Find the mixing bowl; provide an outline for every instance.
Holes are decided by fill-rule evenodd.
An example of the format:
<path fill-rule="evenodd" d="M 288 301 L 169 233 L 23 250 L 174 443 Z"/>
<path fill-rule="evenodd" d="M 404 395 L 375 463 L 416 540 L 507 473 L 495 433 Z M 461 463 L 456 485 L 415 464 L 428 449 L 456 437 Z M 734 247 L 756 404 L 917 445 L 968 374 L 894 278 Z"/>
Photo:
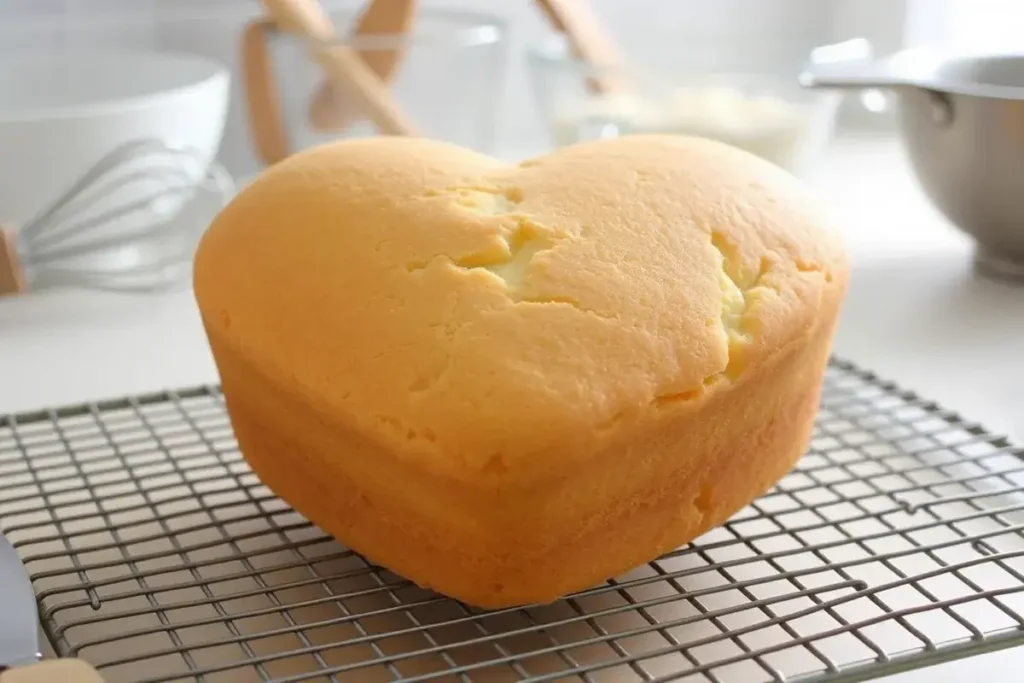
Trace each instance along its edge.
<path fill-rule="evenodd" d="M 147 139 L 194 150 L 201 162 L 193 169 L 197 180 L 202 177 L 220 144 L 228 101 L 229 71 L 219 63 L 196 56 L 140 50 L 87 49 L 21 56 L 6 56 L 0 63 L 0 222 L 16 228 L 40 214 L 108 153 L 132 140 Z M 119 197 L 119 201 L 128 202 L 131 197 Z"/>
<path fill-rule="evenodd" d="M 884 59 L 858 64 L 817 66 L 800 75 L 802 84 L 811 89 L 887 89 L 894 93 L 901 136 L 913 169 L 927 196 L 949 221 L 976 241 L 976 263 L 984 273 L 1024 281 L 1024 55 L 944 55 L 912 48 Z"/>

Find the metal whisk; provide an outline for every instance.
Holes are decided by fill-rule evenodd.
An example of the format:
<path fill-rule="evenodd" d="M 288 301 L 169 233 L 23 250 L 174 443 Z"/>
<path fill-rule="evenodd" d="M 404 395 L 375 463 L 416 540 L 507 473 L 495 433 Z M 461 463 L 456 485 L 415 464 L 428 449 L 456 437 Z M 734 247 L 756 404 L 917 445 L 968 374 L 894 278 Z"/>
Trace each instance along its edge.
<path fill-rule="evenodd" d="M 208 222 L 234 193 L 234 183 L 226 170 L 194 150 L 174 147 L 157 140 L 146 139 L 125 143 L 104 157 L 43 213 L 20 228 L 17 233 L 0 233 L 0 294 L 53 287 L 74 286 L 101 289 L 151 291 L 172 286 L 185 280 L 190 271 L 193 251 Z"/>

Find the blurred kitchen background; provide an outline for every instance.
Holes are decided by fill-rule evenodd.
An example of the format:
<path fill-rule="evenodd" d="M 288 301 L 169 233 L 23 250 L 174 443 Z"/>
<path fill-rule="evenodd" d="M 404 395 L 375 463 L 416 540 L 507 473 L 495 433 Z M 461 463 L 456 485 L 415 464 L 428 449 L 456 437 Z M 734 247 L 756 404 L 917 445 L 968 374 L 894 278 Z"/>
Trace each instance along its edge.
<path fill-rule="evenodd" d="M 685 57 L 686 66 L 703 65 L 712 70 L 754 66 L 792 79 L 815 46 L 860 37 L 868 40 L 876 56 L 909 45 L 937 45 L 947 48 L 1020 46 L 1024 4 L 1016 0 L 696 0 L 591 0 L 591 5 L 632 63 L 670 68 Z M 239 43 L 244 24 L 263 12 L 258 0 L 4 0 L 0 5 L 0 54 L 55 51 L 93 45 L 134 47 L 198 53 L 228 64 L 233 72 L 231 106 L 219 157 L 235 178 L 246 178 L 261 166 L 253 147 L 240 74 Z M 432 96 L 430 92 L 456 88 L 445 80 L 462 80 L 460 92 L 474 89 L 482 102 L 485 94 L 494 96 L 496 117 L 488 134 L 474 139 L 494 153 L 519 156 L 550 146 L 553 133 L 530 75 L 526 51 L 550 38 L 554 31 L 534 3 L 523 0 L 423 0 L 423 12 L 442 10 L 470 12 L 484 19 L 493 19 L 502 31 L 504 63 L 484 61 L 468 50 L 463 63 L 451 55 L 444 58 L 451 68 L 431 73 L 435 81 L 421 84 L 422 100 L 411 106 L 419 113 L 434 110 L 429 119 L 455 108 L 447 98 Z M 867 112 L 859 98 L 846 98 L 838 119 L 842 126 L 879 129 L 893 124 L 889 115 Z M 429 68 L 431 56 L 425 50 L 414 56 L 424 75 Z M 358 8 L 358 2 L 323 2 L 330 9 Z M 279 64 L 279 79 L 286 83 L 298 75 Z M 309 143 L 293 125 L 289 135 L 299 144 Z"/>
<path fill-rule="evenodd" d="M 536 2 L 524 0 L 422 0 L 412 40 L 389 87 L 400 106 L 425 132 L 518 160 L 577 138 L 661 127 L 656 116 L 667 113 L 668 128 L 723 137 L 793 167 L 824 196 L 845 232 L 856 274 L 837 342 L 837 353 L 986 422 L 992 428 L 1024 439 L 1024 363 L 1011 363 L 1024 331 L 1024 239 L 1019 220 L 1024 142 L 1017 123 L 1024 115 L 963 116 L 951 128 L 922 88 L 897 101 L 891 91 L 809 91 L 798 86 L 798 75 L 809 63 L 877 58 L 914 46 L 938 52 L 1024 53 L 1024 1 L 1008 0 L 590 0 L 589 6 L 633 69 L 626 80 L 643 96 L 673 81 L 709 84 L 698 96 L 647 110 L 628 98 L 594 98 L 594 78 L 564 58 L 564 41 Z M 221 204 L 273 158 L 339 135 L 374 134 L 365 116 L 345 117 L 342 126 L 316 131 L 312 107 L 325 77 L 301 40 L 271 31 L 263 42 L 274 79 L 254 120 L 241 59 L 243 36 L 271 3 L 254 0 L 0 0 L 0 136 L 0 290 L 0 413 L 217 380 L 189 286 L 192 249 Z M 128 186 L 106 178 L 103 190 L 61 198 L 107 152 L 106 170 L 120 173 L 144 154 L 149 174 Z M 369 3 L 323 0 L 342 37 L 351 35 L 353 13 Z M 1020 63 L 1011 59 L 1003 72 L 977 75 L 981 82 L 1022 85 Z M 1014 277 L 979 277 L 974 266 L 983 251 L 990 272 L 995 264 Z M 753 98 L 735 98 L 734 76 L 753 75 L 741 89 Z M 1020 113 L 1020 90 L 1012 90 L 1004 106 Z M 199 151 L 192 155 L 160 149 L 185 142 Z M 124 206 L 134 207 L 130 216 L 108 220 Z M 257 148 L 253 121 L 265 134 Z M 199 186 L 192 203 L 181 199 Z M 962 203 L 980 210 L 963 215 Z"/>

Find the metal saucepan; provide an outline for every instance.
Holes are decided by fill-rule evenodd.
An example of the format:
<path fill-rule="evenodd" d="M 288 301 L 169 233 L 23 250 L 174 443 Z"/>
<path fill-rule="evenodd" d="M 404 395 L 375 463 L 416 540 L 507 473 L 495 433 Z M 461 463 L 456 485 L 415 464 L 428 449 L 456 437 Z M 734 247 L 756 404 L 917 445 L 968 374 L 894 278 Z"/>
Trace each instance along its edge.
<path fill-rule="evenodd" d="M 884 89 L 895 94 L 898 121 L 912 167 L 927 196 L 954 225 L 975 239 L 978 266 L 987 273 L 1024 281 L 1024 55 L 945 56 L 913 48 L 880 60 L 814 65 L 799 76 L 804 87 L 839 89 Z"/>

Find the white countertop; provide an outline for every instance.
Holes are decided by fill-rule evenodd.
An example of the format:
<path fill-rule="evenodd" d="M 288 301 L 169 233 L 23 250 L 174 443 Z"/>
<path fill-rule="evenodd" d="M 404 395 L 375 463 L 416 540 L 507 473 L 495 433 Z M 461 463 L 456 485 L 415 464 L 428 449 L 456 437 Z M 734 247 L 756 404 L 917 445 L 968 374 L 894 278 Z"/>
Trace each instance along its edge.
<path fill-rule="evenodd" d="M 836 345 L 837 354 L 982 423 L 986 428 L 1024 442 L 1024 289 L 975 278 L 971 270 L 969 244 L 928 206 L 909 172 L 899 146 L 886 139 L 846 139 L 837 143 L 815 183 L 828 196 L 846 230 L 854 264 L 854 278 Z M 217 382 L 217 377 L 189 290 L 153 296 L 121 295 L 78 292 L 50 292 L 0 300 L 0 414 L 173 387 Z M 992 666 L 988 681 L 1019 680 L 1012 672 L 1024 669 L 1024 647 L 885 679 L 894 683 L 951 683 L 977 677 L 982 666 Z"/>

